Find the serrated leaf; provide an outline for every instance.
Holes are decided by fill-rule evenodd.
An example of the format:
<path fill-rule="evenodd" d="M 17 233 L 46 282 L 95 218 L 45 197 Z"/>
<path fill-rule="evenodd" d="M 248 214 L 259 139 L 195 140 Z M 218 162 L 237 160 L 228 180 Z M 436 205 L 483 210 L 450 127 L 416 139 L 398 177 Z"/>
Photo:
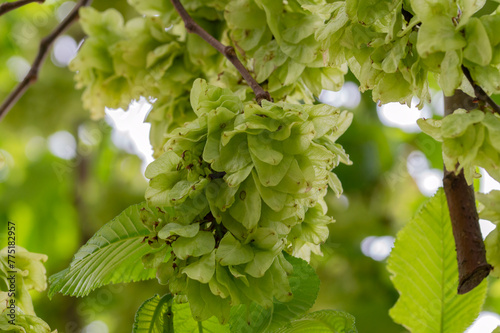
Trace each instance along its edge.
<path fill-rule="evenodd" d="M 145 269 L 141 262 L 141 257 L 153 250 L 147 242 L 143 242 L 144 237 L 149 235 L 150 231 L 141 220 L 141 209 L 149 210 L 156 218 L 165 218 L 165 213 L 149 208 L 148 203 L 144 202 L 139 204 L 130 206 L 114 219 L 106 224 L 77 252 L 68 268 L 50 277 L 49 298 L 57 292 L 67 295 L 76 296 L 86 296 L 93 290 L 106 284 L 138 281 L 155 278 L 155 269 Z M 163 208 L 167 213 L 171 211 L 167 208 Z"/>
<path fill-rule="evenodd" d="M 307 333 L 311 332 L 320 333 L 356 333 L 357 331 L 355 324 L 355 318 L 348 313 L 342 311 L 328 310 L 323 310 L 310 313 L 299 319 L 293 321 L 289 324 L 274 332 L 277 333 Z"/>
<path fill-rule="evenodd" d="M 136 313 L 134 321 L 133 333 L 174 333 L 173 329 L 172 314 L 169 304 L 173 298 L 171 294 L 168 294 L 162 297 L 156 295 L 145 301 L 140 307 Z"/>
<path fill-rule="evenodd" d="M 390 314 L 394 321 L 404 326 L 412 332 L 427 333 L 427 332 L 456 333 L 463 332 L 473 321 L 478 315 L 484 300 L 487 285 L 485 281 L 473 290 L 464 295 L 457 295 L 458 275 L 455 247 L 446 199 L 444 192 L 441 188 L 435 196 L 427 201 L 417 214 L 398 234 L 395 244 L 388 261 L 388 269 L 391 274 L 391 280 L 401 295 L 394 307 L 390 310 Z"/>

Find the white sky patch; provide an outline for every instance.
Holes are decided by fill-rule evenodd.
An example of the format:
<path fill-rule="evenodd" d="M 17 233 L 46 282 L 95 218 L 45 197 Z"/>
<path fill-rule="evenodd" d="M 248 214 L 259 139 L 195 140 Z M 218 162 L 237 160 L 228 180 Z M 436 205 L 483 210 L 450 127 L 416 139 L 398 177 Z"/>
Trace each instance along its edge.
<path fill-rule="evenodd" d="M 482 311 L 472 325 L 464 333 L 491 333 L 494 329 L 500 325 L 500 316 L 497 314 L 492 312 Z"/>
<path fill-rule="evenodd" d="M 66 131 L 60 131 L 51 135 L 48 139 L 48 146 L 51 153 L 56 156 L 60 158 L 68 160 L 76 157 L 76 153 L 77 145 L 76 141 L 72 134 Z"/>
<path fill-rule="evenodd" d="M 109 329 L 106 323 L 102 321 L 98 320 L 94 321 L 89 324 L 82 329 L 82 333 L 109 333 Z"/>
<path fill-rule="evenodd" d="M 431 105 L 435 114 L 440 116 L 444 116 L 444 95 L 442 91 L 438 91 L 434 93 L 433 94 L 431 100 Z"/>
<path fill-rule="evenodd" d="M 16 80 L 16 81 L 21 82 L 25 77 L 28 73 L 31 67 L 30 63 L 24 58 L 19 56 L 13 56 L 9 58 L 7 62 L 7 66 L 13 75 Z"/>
<path fill-rule="evenodd" d="M 498 182 L 487 173 L 487 171 L 482 168 L 480 168 L 480 172 L 482 176 L 480 182 L 480 187 L 479 192 L 486 193 L 490 192 L 492 190 L 500 190 L 500 183 Z"/>
<path fill-rule="evenodd" d="M 397 102 L 384 104 L 381 106 L 377 106 L 377 111 L 379 118 L 384 125 L 391 127 L 399 128 L 406 132 L 411 133 L 419 132 L 421 131 L 416 122 L 420 118 L 430 118 L 432 115 L 431 109 L 426 105 L 420 111 L 416 106 L 420 101 L 415 97 L 412 101 L 412 106 L 411 108 L 406 105 L 403 105 Z"/>
<path fill-rule="evenodd" d="M 143 123 L 152 105 L 145 99 L 141 97 L 140 101 L 134 101 L 129 105 L 129 109 L 125 111 L 121 109 L 106 109 L 106 121 L 113 127 L 112 140 L 117 147 L 140 157 L 143 162 L 142 166 L 143 172 L 147 165 L 153 161 L 153 150 L 149 140 L 149 134 L 151 126 L 149 123 Z"/>
<path fill-rule="evenodd" d="M 435 194 L 438 188 L 442 186 L 443 171 L 439 169 L 434 169 L 430 168 L 430 164 L 424 153 L 420 151 L 416 150 L 411 152 L 408 156 L 407 161 L 407 168 L 409 173 L 415 181 L 421 193 L 428 197 L 430 197 Z"/>
<path fill-rule="evenodd" d="M 67 35 L 63 35 L 56 40 L 54 44 L 52 55 L 52 60 L 55 65 L 59 67 L 66 67 L 70 62 L 77 54 L 78 46 L 77 42 L 71 37 Z"/>
<path fill-rule="evenodd" d="M 364 239 L 361 243 L 361 251 L 365 256 L 370 257 L 374 260 L 378 261 L 382 261 L 388 257 L 394 245 L 395 238 L 392 236 L 379 236 L 381 237 L 373 236 L 369 236 Z"/>
<path fill-rule="evenodd" d="M 421 193 L 428 197 L 432 196 L 437 192 L 438 188 L 442 186 L 443 171 L 439 169 L 430 169 L 420 172 L 415 178 L 415 180 L 419 189 Z"/>
<path fill-rule="evenodd" d="M 481 233 L 484 240 L 488 234 L 494 230 L 496 226 L 491 222 L 487 220 L 481 219 L 479 221 Z"/>
<path fill-rule="evenodd" d="M 356 108 L 359 104 L 361 100 L 361 96 L 358 85 L 353 82 L 347 81 L 339 91 L 322 90 L 322 91 L 318 99 L 323 103 L 337 107 L 343 107 L 347 108 L 352 109 Z"/>

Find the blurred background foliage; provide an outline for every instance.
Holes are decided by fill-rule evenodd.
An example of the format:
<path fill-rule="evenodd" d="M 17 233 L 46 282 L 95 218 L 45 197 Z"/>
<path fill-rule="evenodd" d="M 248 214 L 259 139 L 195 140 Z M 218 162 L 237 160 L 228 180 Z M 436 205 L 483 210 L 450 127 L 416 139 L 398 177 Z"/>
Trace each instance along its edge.
<path fill-rule="evenodd" d="M 30 251 L 47 254 L 49 258 L 46 264 L 47 274 L 51 275 L 67 267 L 74 253 L 104 224 L 130 205 L 144 200 L 146 180 L 143 176 L 145 162 L 135 153 L 137 149 L 129 135 L 115 127 L 110 119 L 94 122 L 82 108 L 80 98 L 81 92 L 74 89 L 73 76 L 65 65 L 83 38 L 82 32 L 76 24 L 63 37 L 66 42 L 52 53 L 41 70 L 39 79 L 0 124 L 0 247 L 6 245 L 6 225 L 9 220 L 17 224 L 17 243 Z M 315 310 L 326 308 L 343 310 L 355 315 L 359 332 L 405 332 L 404 328 L 393 323 L 388 314 L 398 296 L 389 279 L 385 264 L 395 234 L 412 216 L 424 200 L 433 193 L 439 181 L 442 163 L 439 145 L 412 127 L 403 121 L 389 126 L 383 108 L 377 108 L 370 95 L 343 88 L 341 93 L 322 96 L 325 101 L 351 109 L 354 114 L 354 123 L 340 141 L 355 164 L 337 168 L 344 187 L 344 195 L 338 199 L 331 193 L 327 198 L 329 213 L 337 220 L 330 228 L 330 238 L 323 248 L 324 256 L 313 257 L 311 263 L 316 269 L 322 282 Z M 156 293 L 164 293 L 165 289 L 153 280 L 133 284 L 104 287 L 81 299 L 57 295 L 50 301 L 44 293 L 33 293 L 37 314 L 61 333 L 86 332 L 130 332 L 136 309 L 142 302 Z M 38 49 L 39 40 L 50 32 L 75 2 L 52 0 L 42 5 L 32 4 L 0 17 L 0 99 L 4 99 L 26 72 Z M 491 280 L 485 310 L 500 312 L 500 282 Z M 115 6 L 126 18 L 136 15 L 125 1 L 108 0 L 94 3 L 97 10 Z M 436 92 L 436 99 L 423 111 L 425 116 L 440 116 L 442 97 Z M 398 112 L 421 116 L 418 111 L 396 107 Z M 354 76 L 347 76 L 351 88 L 356 84 Z"/>

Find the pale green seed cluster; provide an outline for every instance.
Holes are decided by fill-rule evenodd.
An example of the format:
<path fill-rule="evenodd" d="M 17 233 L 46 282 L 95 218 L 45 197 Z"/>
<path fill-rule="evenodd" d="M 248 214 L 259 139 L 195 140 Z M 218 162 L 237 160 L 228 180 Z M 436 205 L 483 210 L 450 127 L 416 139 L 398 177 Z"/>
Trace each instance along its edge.
<path fill-rule="evenodd" d="M 418 123 L 421 129 L 436 140 L 442 143 L 443 157 L 447 170 L 455 170 L 456 173 L 463 169 L 465 177 L 468 183 L 472 184 L 477 166 L 484 168 L 490 175 L 498 181 L 500 181 L 500 116 L 489 112 L 485 112 L 478 110 L 467 111 L 462 109 L 458 109 L 453 114 L 443 118 L 442 120 L 425 119 L 419 119 Z M 457 163 L 460 164 L 457 170 Z"/>
<path fill-rule="evenodd" d="M 264 306 L 270 306 L 274 298 L 284 301 L 291 297 L 287 276 L 291 267 L 283 257 L 282 251 L 308 256 L 313 251 L 319 253 L 319 246 L 328 236 L 327 224 L 333 220 L 325 215 L 326 209 L 323 199 L 329 185 L 337 194 L 341 194 L 341 186 L 336 175 L 330 171 L 341 162 L 349 164 L 349 160 L 342 147 L 335 142 L 350 124 L 353 115 L 326 105 L 302 105 L 262 101 L 262 107 L 254 103 L 244 103 L 229 90 L 209 85 L 204 80 L 196 80 L 192 90 L 191 103 L 198 119 L 168 133 L 164 154 L 148 166 L 145 176 L 151 179 L 146 195 L 148 201 L 154 206 L 174 206 L 177 212 L 157 233 L 158 241 L 165 240 L 172 248 L 171 260 L 158 266 L 158 279 L 163 283 L 168 283 L 172 293 L 187 295 L 195 318 L 202 320 L 215 315 L 223 322 L 228 319 L 230 306 L 255 302 Z"/>
<path fill-rule="evenodd" d="M 94 119 L 103 117 L 105 107 L 126 109 L 132 100 L 138 100 L 141 96 L 154 99 L 154 107 L 147 120 L 152 123 L 151 140 L 157 156 L 164 143 L 164 133 L 186 122 L 195 119 L 186 97 L 195 78 L 202 75 L 199 66 L 195 65 L 184 55 L 186 44 L 179 35 L 168 29 L 169 24 L 158 17 L 137 17 L 125 23 L 120 13 L 112 8 L 104 12 L 99 12 L 92 8 L 83 8 L 80 12 L 80 22 L 88 37 L 83 44 L 76 57 L 70 64 L 70 69 L 76 72 L 75 77 L 78 88 L 85 88 L 82 99 L 85 108 L 89 109 Z"/>
<path fill-rule="evenodd" d="M 5 332 L 29 332 L 52 333 L 49 325 L 36 315 L 30 293 L 31 290 L 44 291 L 47 287 L 46 270 L 43 263 L 47 260 L 47 255 L 29 252 L 25 249 L 19 246 L 12 246 L 3 248 L 0 252 L 0 278 L 3 286 L 0 290 L 0 331 Z"/>
<path fill-rule="evenodd" d="M 322 89 L 338 90 L 342 87 L 347 69 L 347 62 L 329 65 L 325 62 L 323 50 L 314 33 L 324 25 L 324 18 L 307 10 L 305 6 L 301 6 L 307 1 L 286 1 L 237 0 L 229 2 L 224 13 L 230 32 L 231 40 L 241 57 L 254 72 L 259 83 L 265 83 L 265 87 L 273 97 L 278 98 L 298 92 L 300 96 L 308 96 L 308 90 L 318 97 Z"/>
<path fill-rule="evenodd" d="M 360 81 L 360 90 L 373 90 L 373 101 L 410 103 L 413 96 L 419 97 L 421 104 L 430 99 L 428 88 L 428 76 L 432 73 L 437 74 L 440 85 L 446 95 L 451 95 L 456 88 L 469 89 L 466 85 L 462 85 L 465 80 L 461 66 L 466 65 L 475 81 L 490 93 L 499 92 L 500 63 L 498 55 L 500 48 L 500 15 L 498 11 L 478 17 L 472 17 L 484 5 L 484 1 L 451 1 L 447 0 L 427 1 L 416 0 L 400 1 L 384 0 L 380 1 L 361 0 L 357 1 L 315 1 L 303 6 L 326 19 L 325 24 L 315 32 L 316 38 L 322 43 L 326 59 L 333 64 L 348 61 L 350 69 Z"/>

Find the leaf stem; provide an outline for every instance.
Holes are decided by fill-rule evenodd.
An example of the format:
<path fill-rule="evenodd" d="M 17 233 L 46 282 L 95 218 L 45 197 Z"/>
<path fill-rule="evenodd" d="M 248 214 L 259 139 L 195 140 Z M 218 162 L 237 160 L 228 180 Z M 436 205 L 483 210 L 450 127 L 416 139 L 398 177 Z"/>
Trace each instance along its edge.
<path fill-rule="evenodd" d="M 203 326 L 201 321 L 198 321 L 198 329 L 199 333 L 203 333 Z"/>
<path fill-rule="evenodd" d="M 488 276 L 492 266 L 487 263 L 485 247 L 482 237 L 479 224 L 479 219 L 477 211 L 473 186 L 467 184 L 463 170 L 457 175 L 453 170 L 449 171 L 444 166 L 444 172 L 443 185 L 447 200 L 454 238 L 456 246 L 459 277 L 458 290 L 458 294 L 464 294 L 470 291 L 480 284 L 482 280 Z M 471 109 L 475 108 L 471 97 L 457 89 L 452 97 L 445 97 L 445 116 L 452 114 L 458 108 L 464 108 Z"/>
<path fill-rule="evenodd" d="M 1 16 L 6 13 L 11 11 L 28 4 L 35 2 L 37 2 L 41 4 L 45 2 L 45 0 L 17 0 L 19 1 L 11 2 L 7 2 L 0 4 L 0 16 Z"/>
<path fill-rule="evenodd" d="M 465 76 L 469 82 L 472 86 L 474 90 L 476 97 L 487 104 L 492 108 L 494 112 L 500 114 L 500 106 L 495 103 L 492 99 L 480 86 L 476 84 L 472 77 L 468 68 L 463 65 L 462 66 L 462 70 Z"/>
<path fill-rule="evenodd" d="M 47 56 L 51 47 L 55 40 L 75 22 L 79 17 L 79 9 L 84 6 L 88 6 L 93 0 L 80 0 L 68 15 L 50 34 L 41 40 L 39 50 L 37 55 L 33 62 L 31 67 L 27 75 L 9 95 L 5 101 L 0 106 L 0 121 L 24 94 L 29 87 L 37 81 L 40 68 Z"/>
<path fill-rule="evenodd" d="M 168 324 L 163 326 L 165 327 L 164 328 L 163 332 L 165 333 L 169 333 L 174 332 L 173 325 L 173 314 L 171 311 L 171 302 L 173 298 L 172 294 L 168 293 L 161 297 L 161 298 L 154 312 L 152 317 L 151 324 L 155 323 L 157 318 L 160 314 L 164 304 L 169 303 L 168 311 L 164 314 L 167 318 L 164 317 L 164 319 L 168 320 Z M 153 327 L 150 327 L 150 331 L 151 329 Z"/>
<path fill-rule="evenodd" d="M 238 58 L 234 49 L 232 46 L 226 46 L 216 39 L 194 21 L 192 17 L 187 12 L 179 0 L 171 0 L 174 7 L 181 17 L 188 32 L 197 34 L 228 59 L 232 63 L 252 89 L 255 95 L 256 100 L 260 105 L 262 100 L 272 101 L 270 94 L 262 88 L 259 84 L 251 75 L 247 69 Z"/>

